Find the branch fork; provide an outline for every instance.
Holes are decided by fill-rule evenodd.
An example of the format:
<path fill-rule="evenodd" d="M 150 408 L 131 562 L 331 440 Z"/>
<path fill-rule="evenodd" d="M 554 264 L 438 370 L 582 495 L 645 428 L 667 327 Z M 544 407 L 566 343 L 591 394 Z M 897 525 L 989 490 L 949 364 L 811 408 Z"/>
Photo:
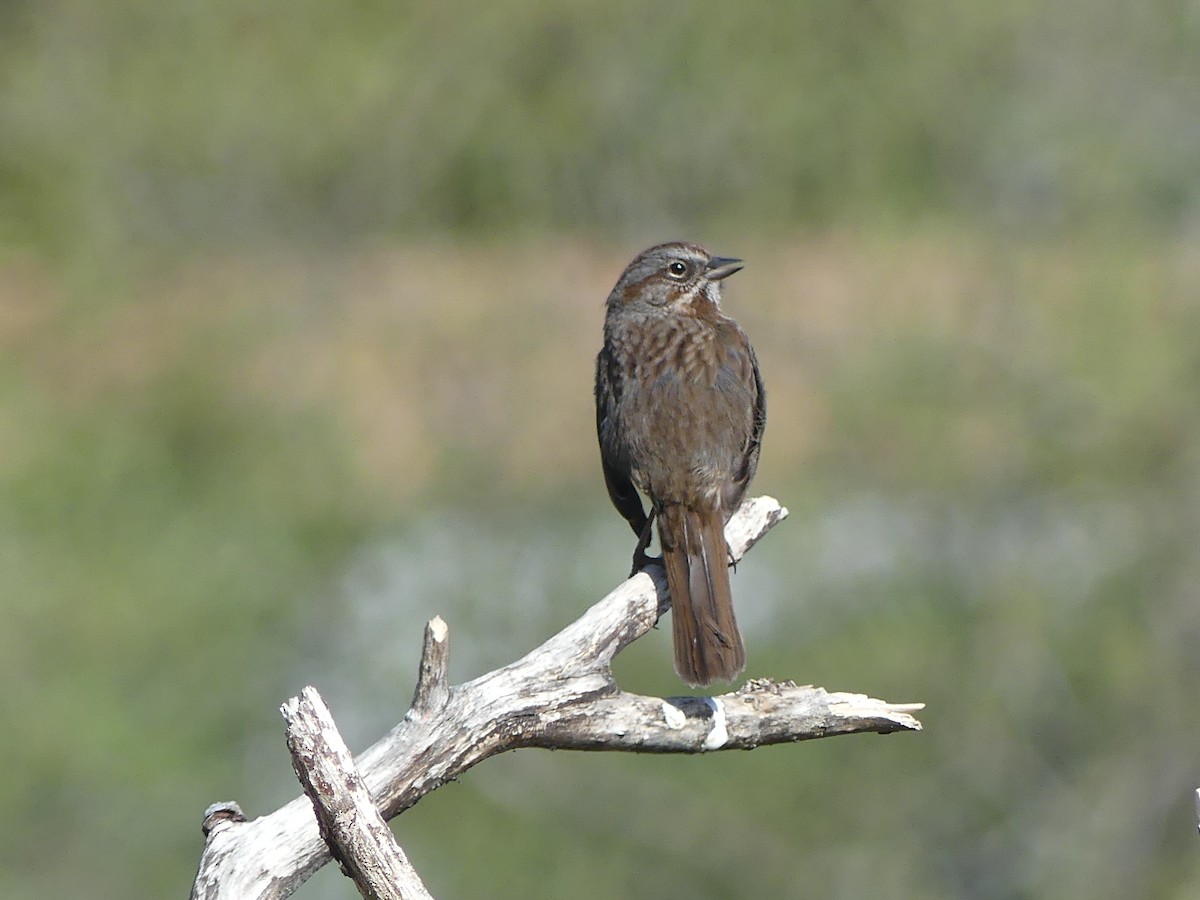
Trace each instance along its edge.
<path fill-rule="evenodd" d="M 411 709 L 390 732 L 353 760 L 322 701 L 311 686 L 283 706 L 288 742 L 305 795 L 266 816 L 248 822 L 234 803 L 214 805 L 205 814 L 206 843 L 191 898 L 283 898 L 335 856 L 366 898 L 425 898 L 429 896 L 385 824 L 431 791 L 494 754 L 525 747 L 665 753 L 698 753 L 754 747 L 862 732 L 887 733 L 922 729 L 914 714 L 923 703 L 891 704 L 859 694 L 831 693 L 815 686 L 753 678 L 736 691 L 712 697 L 648 697 L 620 690 L 610 669 L 615 655 L 654 626 L 669 604 L 662 567 L 653 565 L 620 584 L 573 623 L 517 661 L 458 686 L 448 682 L 448 626 L 439 616 L 428 622 Z M 761 497 L 746 501 L 727 525 L 726 536 L 734 563 L 788 513 L 774 498 Z"/>

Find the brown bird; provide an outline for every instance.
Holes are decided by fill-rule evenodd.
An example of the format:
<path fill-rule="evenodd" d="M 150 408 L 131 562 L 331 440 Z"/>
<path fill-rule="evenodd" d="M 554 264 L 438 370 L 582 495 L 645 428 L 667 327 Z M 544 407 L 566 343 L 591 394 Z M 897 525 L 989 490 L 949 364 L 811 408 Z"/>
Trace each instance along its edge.
<path fill-rule="evenodd" d="M 645 555 L 652 520 L 656 518 L 673 611 L 675 668 L 686 683 L 697 686 L 735 678 L 745 667 L 745 652 L 734 614 L 728 568 L 729 554 L 723 531 L 727 519 L 737 509 L 756 470 L 765 420 L 765 393 L 754 351 L 738 324 L 720 310 L 720 282 L 742 268 L 741 260 L 714 256 L 694 244 L 675 242 L 652 247 L 639 255 L 624 271 L 607 300 L 603 347 L 598 355 L 595 388 L 598 438 L 609 497 L 639 537 L 634 556 L 634 573 L 649 561 Z M 645 513 L 638 489 L 650 497 L 651 515 Z"/>

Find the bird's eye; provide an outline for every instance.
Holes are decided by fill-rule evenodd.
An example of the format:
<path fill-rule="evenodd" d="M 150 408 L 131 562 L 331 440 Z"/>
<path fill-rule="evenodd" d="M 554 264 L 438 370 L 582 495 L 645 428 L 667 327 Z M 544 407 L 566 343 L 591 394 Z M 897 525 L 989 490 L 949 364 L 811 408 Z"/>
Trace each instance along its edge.
<path fill-rule="evenodd" d="M 667 272 L 670 277 L 681 280 L 688 274 L 689 268 L 686 263 L 677 260 L 670 263 L 667 267 Z"/>

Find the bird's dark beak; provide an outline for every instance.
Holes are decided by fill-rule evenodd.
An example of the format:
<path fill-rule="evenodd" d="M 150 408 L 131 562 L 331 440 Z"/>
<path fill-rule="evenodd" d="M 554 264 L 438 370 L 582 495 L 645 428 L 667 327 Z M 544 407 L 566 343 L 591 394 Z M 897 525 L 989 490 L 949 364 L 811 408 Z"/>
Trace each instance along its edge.
<path fill-rule="evenodd" d="M 704 276 L 711 281 L 719 281 L 739 271 L 743 268 L 742 260 L 736 258 L 712 257 L 707 264 Z"/>

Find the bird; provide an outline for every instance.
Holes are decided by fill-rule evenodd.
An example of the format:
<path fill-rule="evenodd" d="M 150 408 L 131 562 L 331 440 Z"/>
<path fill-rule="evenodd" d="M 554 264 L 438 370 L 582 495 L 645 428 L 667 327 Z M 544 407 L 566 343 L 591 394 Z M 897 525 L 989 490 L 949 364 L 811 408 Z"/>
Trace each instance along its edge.
<path fill-rule="evenodd" d="M 735 679 L 745 668 L 745 650 L 734 612 L 729 574 L 730 558 L 723 527 L 741 502 L 757 469 L 766 417 L 766 395 L 756 355 L 744 331 L 720 308 L 723 281 L 743 268 L 742 259 L 714 256 L 692 242 L 667 242 L 643 251 L 626 267 L 607 298 L 602 347 L 597 357 L 595 379 L 596 422 L 603 474 L 610 499 L 638 537 L 631 575 L 653 561 L 645 552 L 656 520 L 672 611 L 675 670 L 693 688 Z M 648 497 L 651 512 L 644 510 L 639 491 Z"/>

